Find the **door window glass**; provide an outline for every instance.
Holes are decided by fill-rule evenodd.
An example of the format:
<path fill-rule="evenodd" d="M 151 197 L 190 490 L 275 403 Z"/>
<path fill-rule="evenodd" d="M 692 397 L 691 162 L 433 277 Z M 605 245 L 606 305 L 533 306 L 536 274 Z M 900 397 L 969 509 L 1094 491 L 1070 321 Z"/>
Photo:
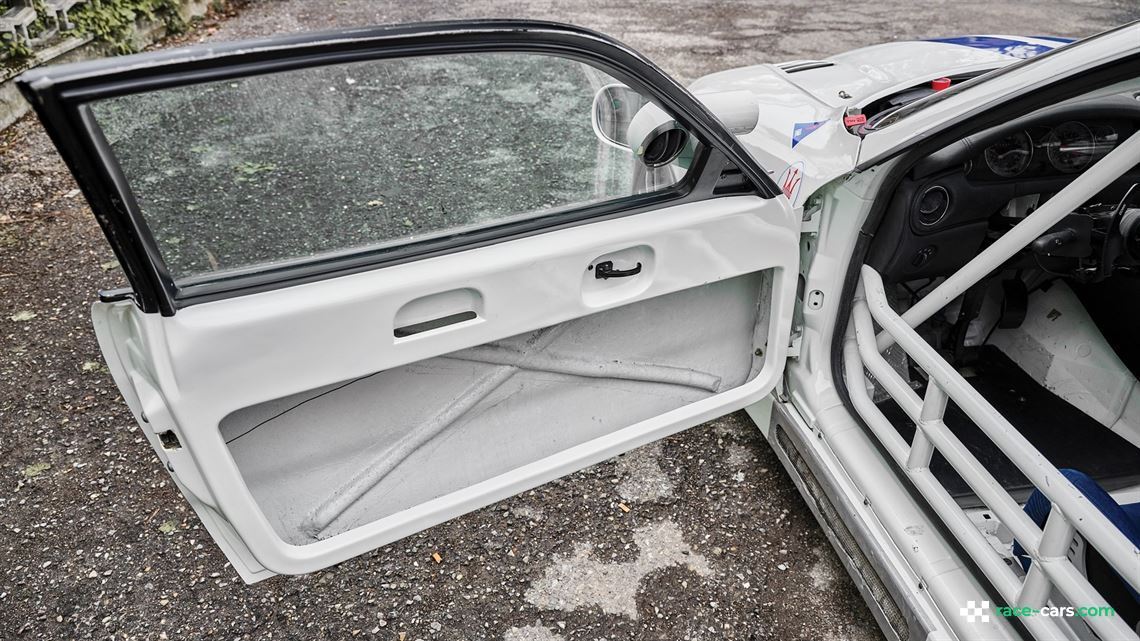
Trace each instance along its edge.
<path fill-rule="evenodd" d="M 178 87 L 106 99 L 88 105 L 119 163 L 166 266 L 175 279 L 209 280 L 218 273 L 364 249 L 383 249 L 545 215 L 671 185 L 687 171 L 677 167 L 665 183 L 646 183 L 630 151 L 598 136 L 593 122 L 595 94 L 618 81 L 585 63 L 546 55 L 522 53 L 474 53 L 349 63 Z"/>

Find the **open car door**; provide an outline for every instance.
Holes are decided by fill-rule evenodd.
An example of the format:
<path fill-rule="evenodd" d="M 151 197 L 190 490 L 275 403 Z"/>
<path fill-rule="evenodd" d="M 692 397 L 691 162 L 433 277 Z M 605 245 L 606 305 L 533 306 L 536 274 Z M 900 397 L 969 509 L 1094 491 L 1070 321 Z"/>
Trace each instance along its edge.
<path fill-rule="evenodd" d="M 30 71 L 19 82 L 81 186 L 130 281 L 130 290 L 105 293 L 92 311 L 99 342 L 122 395 L 178 486 L 245 581 L 313 571 L 759 400 L 771 391 L 784 366 L 796 286 L 799 222 L 787 200 L 715 117 L 669 77 L 625 46 L 592 32 L 557 24 L 496 21 L 360 29 L 166 51 Z M 599 138 L 597 109 L 615 113 L 634 149 Z"/>

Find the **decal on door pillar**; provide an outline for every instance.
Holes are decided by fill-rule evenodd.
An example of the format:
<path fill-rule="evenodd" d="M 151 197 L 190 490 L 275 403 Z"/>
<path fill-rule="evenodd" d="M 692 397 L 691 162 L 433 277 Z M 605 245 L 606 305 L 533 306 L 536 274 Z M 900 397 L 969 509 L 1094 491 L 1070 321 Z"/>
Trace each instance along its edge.
<path fill-rule="evenodd" d="M 804 173 L 805 165 L 803 161 L 799 161 L 788 166 L 781 175 L 777 183 L 780 187 L 793 206 L 795 206 L 799 195 Z"/>

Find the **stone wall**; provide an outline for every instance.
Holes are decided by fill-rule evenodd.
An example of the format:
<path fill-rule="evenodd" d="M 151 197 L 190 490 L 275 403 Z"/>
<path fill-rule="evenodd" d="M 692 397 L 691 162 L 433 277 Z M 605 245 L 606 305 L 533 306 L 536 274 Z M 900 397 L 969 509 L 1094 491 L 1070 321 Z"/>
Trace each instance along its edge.
<path fill-rule="evenodd" d="M 89 36 L 64 35 L 53 39 L 36 47 L 34 55 L 20 64 L 0 67 L 0 130 L 5 129 L 25 114 L 31 107 L 15 87 L 14 78 L 27 69 L 43 65 L 65 63 L 107 56 L 112 53 L 107 45 L 95 41 Z M 166 36 L 166 26 L 162 21 L 140 18 L 134 25 L 131 44 L 140 49 Z M 187 21 L 203 17 L 211 4 L 211 0 L 183 0 L 179 9 L 182 18 Z M 1 66 L 8 61 L 0 61 Z"/>

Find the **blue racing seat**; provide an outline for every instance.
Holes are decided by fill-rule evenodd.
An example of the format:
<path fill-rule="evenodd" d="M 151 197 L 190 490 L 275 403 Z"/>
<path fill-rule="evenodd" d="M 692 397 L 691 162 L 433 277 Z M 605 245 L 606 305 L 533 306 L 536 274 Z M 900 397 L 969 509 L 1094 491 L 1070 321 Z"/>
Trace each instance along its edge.
<path fill-rule="evenodd" d="M 1095 549 L 1086 545 L 1084 562 L 1086 577 L 1116 611 L 1131 626 L 1135 627 L 1140 619 L 1140 593 L 1120 577 Z M 1094 480 L 1082 472 L 1071 469 L 1061 469 L 1061 473 L 1135 545 L 1140 546 L 1140 503 L 1120 505 Z M 1048 498 L 1036 488 L 1024 506 L 1025 513 L 1040 527 L 1044 527 L 1052 506 Z M 1013 553 L 1027 572 L 1032 561 L 1018 541 L 1014 541 Z"/>

